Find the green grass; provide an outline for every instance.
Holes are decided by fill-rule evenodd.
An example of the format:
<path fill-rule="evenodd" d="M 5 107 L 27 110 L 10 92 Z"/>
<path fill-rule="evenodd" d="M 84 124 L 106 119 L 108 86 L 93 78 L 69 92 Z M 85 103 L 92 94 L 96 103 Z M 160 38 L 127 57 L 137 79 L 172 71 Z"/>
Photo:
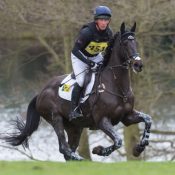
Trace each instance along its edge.
<path fill-rule="evenodd" d="M 48 162 L 37 162 L 33 161 L 27 162 L 29 161 L 21 162 L 11 162 L 1 161 L 0 164 L 0 175 L 175 175 L 175 162 L 141 162 L 124 162 L 108 163 L 86 162 L 70 162 L 66 163 Z"/>

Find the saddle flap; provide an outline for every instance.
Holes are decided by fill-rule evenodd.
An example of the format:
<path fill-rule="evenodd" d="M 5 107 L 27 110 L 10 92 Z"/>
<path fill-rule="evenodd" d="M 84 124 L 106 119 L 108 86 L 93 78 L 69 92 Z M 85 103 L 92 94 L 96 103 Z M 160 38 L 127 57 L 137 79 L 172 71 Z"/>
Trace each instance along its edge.
<path fill-rule="evenodd" d="M 73 87 L 76 82 L 76 80 L 72 78 L 71 74 L 70 74 L 62 80 L 61 84 L 64 84 L 60 87 L 59 87 L 58 91 L 58 95 L 62 98 L 66 100 L 71 101 L 71 99 Z M 87 77 L 86 75 L 85 82 L 85 88 L 83 93 L 83 97 L 80 99 L 80 103 L 83 103 L 88 99 L 89 95 L 91 92 L 93 88 L 95 80 L 95 73 L 90 73 L 90 75 L 89 73 Z"/>

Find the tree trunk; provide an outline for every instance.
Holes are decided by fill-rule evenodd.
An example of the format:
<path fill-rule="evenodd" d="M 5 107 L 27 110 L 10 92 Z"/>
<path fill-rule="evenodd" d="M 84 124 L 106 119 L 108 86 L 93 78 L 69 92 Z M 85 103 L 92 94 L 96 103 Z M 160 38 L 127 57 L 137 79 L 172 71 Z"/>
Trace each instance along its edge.
<path fill-rule="evenodd" d="M 138 143 L 140 138 L 139 137 L 139 130 L 138 125 L 131 125 L 133 126 L 125 127 L 124 130 L 124 137 L 125 147 L 127 159 L 128 161 L 133 160 L 141 160 L 141 157 L 134 157 L 133 154 L 133 150 L 134 146 Z"/>
<path fill-rule="evenodd" d="M 86 159 L 91 160 L 90 152 L 89 148 L 88 137 L 87 129 L 84 129 L 82 133 L 79 146 L 78 150 L 79 154 L 85 158 Z"/>
<path fill-rule="evenodd" d="M 70 37 L 68 35 L 64 35 L 63 39 L 64 51 L 65 66 L 65 73 L 70 73 L 70 69 L 71 65 L 70 67 L 71 58 L 70 60 L 71 55 L 70 46 L 69 45 L 70 41 Z"/>
<path fill-rule="evenodd" d="M 71 25 L 67 23 L 65 18 L 64 20 L 63 18 L 61 25 L 61 32 L 63 40 L 64 56 L 64 63 L 65 67 L 64 68 L 64 72 L 67 73 L 65 74 L 70 73 L 71 67 L 70 62 L 71 64 L 71 58 L 70 60 L 71 54 L 71 32 L 69 30 L 69 25 Z"/>

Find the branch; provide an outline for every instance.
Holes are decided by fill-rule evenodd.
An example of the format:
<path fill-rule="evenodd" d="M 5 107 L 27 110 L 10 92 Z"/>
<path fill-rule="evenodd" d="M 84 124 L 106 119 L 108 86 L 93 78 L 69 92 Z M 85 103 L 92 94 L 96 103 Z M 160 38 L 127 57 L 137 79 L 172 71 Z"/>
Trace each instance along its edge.
<path fill-rule="evenodd" d="M 142 32 L 138 33 L 138 35 L 142 36 L 146 35 L 144 36 L 164 36 L 175 35 L 175 32 L 152 32 L 148 31 L 146 32 Z"/>
<path fill-rule="evenodd" d="M 62 68 L 64 68 L 64 64 L 60 61 L 58 60 L 60 60 L 57 53 L 56 53 L 54 49 L 50 46 L 49 45 L 45 39 L 40 36 L 37 36 L 37 38 L 42 45 L 50 52 L 48 53 L 52 53 L 51 54 L 55 60 L 57 64 L 58 63 Z"/>
<path fill-rule="evenodd" d="M 24 155 L 32 160 L 38 161 L 42 161 L 41 160 L 35 159 L 31 153 L 30 154 L 30 155 L 23 151 L 15 147 L 8 146 L 2 145 L 0 145 L 0 147 L 6 148 L 12 150 L 18 151 L 19 152 L 23 155 Z"/>
<path fill-rule="evenodd" d="M 173 131 L 162 131 L 154 129 L 152 130 L 151 131 L 152 134 L 156 134 L 169 135 L 175 135 L 175 132 Z"/>
<path fill-rule="evenodd" d="M 171 147 L 171 148 L 175 149 L 174 142 L 173 140 L 150 140 L 150 142 L 155 143 L 166 143 L 164 142 L 170 143 Z"/>

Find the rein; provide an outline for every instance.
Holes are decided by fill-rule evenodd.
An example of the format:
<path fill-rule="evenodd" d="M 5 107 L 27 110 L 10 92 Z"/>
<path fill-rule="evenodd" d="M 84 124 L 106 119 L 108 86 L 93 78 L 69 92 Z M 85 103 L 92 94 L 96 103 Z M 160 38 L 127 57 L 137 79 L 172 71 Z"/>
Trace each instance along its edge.
<path fill-rule="evenodd" d="M 138 53 L 134 54 L 136 55 L 126 56 L 126 55 L 124 56 L 130 58 L 128 59 L 124 59 L 127 60 L 122 63 L 122 64 L 111 66 L 107 66 L 108 69 L 111 70 L 115 81 L 117 78 L 117 77 L 114 71 L 114 69 L 119 68 L 129 70 L 129 69 L 131 66 L 132 60 L 130 59 L 138 56 Z M 104 91 L 112 95 L 122 98 L 124 103 L 126 103 L 128 99 L 128 96 L 131 95 L 127 92 L 129 92 L 129 90 L 125 93 L 120 86 L 119 88 L 121 92 L 121 94 L 114 92 L 111 91 L 105 88 L 105 87 L 101 82 L 100 80 L 99 90 L 98 88 L 99 92 L 104 92 Z M 122 44 L 122 39 L 120 38 L 125 37 L 124 35 L 122 36 L 120 36 L 119 41 L 121 47 Z M 118 35 L 118 33 L 115 37 L 116 40 Z M 134 37 L 130 38 L 128 39 L 134 39 L 132 38 Z M 127 32 L 126 34 L 128 34 Z"/>
<path fill-rule="evenodd" d="M 123 64 L 119 65 L 116 65 L 108 67 L 112 72 L 115 80 L 116 78 L 117 80 L 117 78 L 113 70 L 115 68 L 120 68 L 118 67 L 125 69 L 127 69 L 128 70 L 130 66 L 131 62 L 127 60 L 127 62 L 126 60 Z"/>
<path fill-rule="evenodd" d="M 124 59 L 127 60 L 122 63 L 122 64 L 111 66 L 107 66 L 108 69 L 111 70 L 115 81 L 117 78 L 117 77 L 114 71 L 114 69 L 119 68 L 129 70 L 130 67 L 131 69 L 132 59 L 138 58 L 137 57 L 140 55 L 137 53 L 133 54 L 135 55 L 131 55 L 129 56 L 125 54 L 125 58 L 126 57 L 130 59 Z M 104 92 L 104 91 L 112 95 L 122 98 L 124 103 L 126 103 L 128 99 L 129 93 L 129 91 L 130 93 L 129 88 L 126 93 L 124 92 L 120 86 L 119 87 L 119 91 L 120 89 L 121 93 L 116 93 L 105 88 L 104 83 L 103 85 L 100 79 L 100 83 L 98 87 L 98 91 L 100 92 Z M 120 46 L 122 45 L 122 41 L 126 39 L 125 37 L 129 34 L 129 37 L 128 35 L 127 39 L 132 40 L 134 39 L 134 33 L 132 32 L 126 32 L 124 35 L 120 36 L 119 40 Z M 117 39 L 118 34 L 116 34 L 113 43 L 114 44 L 115 39 Z M 100 78 L 101 80 L 101 75 Z M 123 38 L 125 39 L 122 39 Z"/>
<path fill-rule="evenodd" d="M 88 95 L 97 94 L 97 95 L 105 91 L 106 92 L 112 95 L 122 98 L 124 103 L 126 103 L 131 93 L 128 88 L 127 92 L 124 92 L 120 86 L 121 85 L 118 85 L 121 92 L 122 93 L 117 93 L 109 90 L 104 87 L 106 86 L 102 83 L 101 76 L 102 71 L 103 67 L 99 70 L 98 75 L 98 84 L 95 89 L 91 93 L 87 94 L 86 93 L 86 97 Z M 113 76 L 114 80 L 117 80 L 117 77 L 115 71 L 114 73 L 114 69 L 119 68 L 129 70 L 131 67 L 132 61 L 136 59 L 139 55 L 139 53 L 136 53 L 132 55 L 127 56 L 129 55 L 124 54 L 126 59 L 125 60 L 122 64 L 111 66 L 107 66 L 106 68 L 112 71 Z M 119 42 L 120 46 L 122 45 L 122 41 L 126 39 L 126 36 L 128 40 L 134 40 L 134 33 L 132 32 L 126 32 L 126 33 L 121 36 L 120 35 Z M 107 55 L 104 55 L 109 57 L 111 53 L 115 41 L 119 35 L 119 33 L 116 33 L 113 40 L 112 39 L 109 48 L 107 50 Z M 98 97 L 96 97 L 96 99 L 94 103 L 97 101 Z M 104 61 L 105 59 L 107 57 L 104 57 Z M 127 36 L 128 35 L 130 36 Z"/>
<path fill-rule="evenodd" d="M 100 84 L 98 90 L 102 92 L 104 92 L 104 91 L 112 95 L 122 98 L 124 103 L 126 103 L 128 99 L 128 95 L 131 95 L 129 94 L 127 93 L 129 92 L 125 93 L 124 92 L 120 86 L 120 92 L 121 90 L 122 94 L 116 93 L 105 88 L 100 79 Z M 127 60 L 127 62 L 126 60 L 123 64 L 119 65 L 116 65 L 108 67 L 108 69 L 112 71 L 114 79 L 115 79 L 116 81 L 117 77 L 114 71 L 113 70 L 113 69 L 118 68 L 120 68 L 128 70 L 130 68 L 131 62 Z"/>

